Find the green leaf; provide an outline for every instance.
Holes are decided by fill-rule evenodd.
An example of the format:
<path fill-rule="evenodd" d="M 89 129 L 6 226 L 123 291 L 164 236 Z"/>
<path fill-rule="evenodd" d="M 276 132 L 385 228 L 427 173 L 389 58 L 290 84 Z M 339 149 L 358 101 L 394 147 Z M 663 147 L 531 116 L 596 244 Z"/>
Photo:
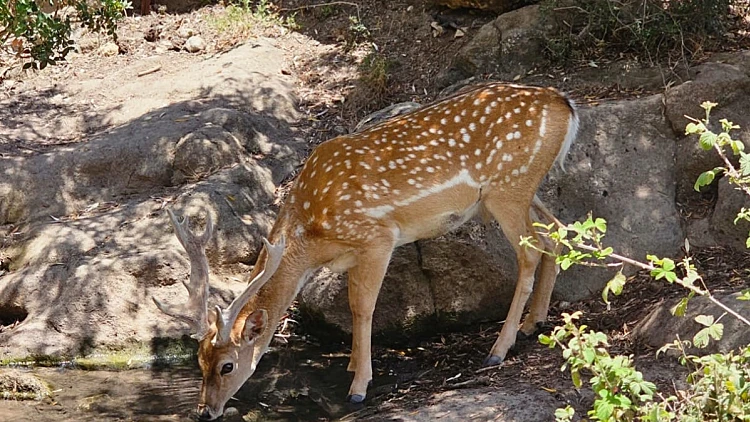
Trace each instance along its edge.
<path fill-rule="evenodd" d="M 581 378 L 580 377 L 580 373 L 576 370 L 571 370 L 571 378 L 575 388 L 581 388 L 582 384 Z"/>
<path fill-rule="evenodd" d="M 605 219 L 601 218 L 597 218 L 594 222 L 594 226 L 598 231 L 602 233 L 606 233 L 607 228 L 607 224 Z"/>
<path fill-rule="evenodd" d="M 676 316 L 680 317 L 684 316 L 688 305 L 689 299 L 690 298 L 686 297 L 681 299 L 679 303 L 670 310 L 673 315 Z"/>
<path fill-rule="evenodd" d="M 610 303 L 608 299 L 608 295 L 610 291 L 617 296 L 621 294 L 624 286 L 626 282 L 626 277 L 625 277 L 620 270 L 611 280 L 609 280 L 602 292 L 602 299 L 607 305 L 608 310 Z"/>
<path fill-rule="evenodd" d="M 717 135 L 710 131 L 706 131 L 701 134 L 699 140 L 700 147 L 704 150 L 708 151 L 713 148 L 717 141 Z"/>
<path fill-rule="evenodd" d="M 708 115 L 713 107 L 717 106 L 719 104 L 709 101 L 704 101 L 701 105 L 700 104 L 701 108 L 705 109 L 707 114 Z"/>
<path fill-rule="evenodd" d="M 714 317 L 711 315 L 699 315 L 695 317 L 695 321 L 702 325 L 707 327 L 712 325 L 714 322 Z"/>
<path fill-rule="evenodd" d="M 675 269 L 676 267 L 675 263 L 672 259 L 668 258 L 664 258 L 663 263 L 663 269 L 667 271 L 671 271 Z"/>
<path fill-rule="evenodd" d="M 709 339 L 709 335 L 708 328 L 704 328 L 699 331 L 693 338 L 693 345 L 698 348 L 704 348 L 708 345 Z"/>
<path fill-rule="evenodd" d="M 746 301 L 750 300 L 750 289 L 742 291 L 740 295 L 736 297 L 737 300 Z"/>
<path fill-rule="evenodd" d="M 741 141 L 733 140 L 731 142 L 730 140 L 730 145 L 733 151 L 734 155 L 738 155 L 740 152 L 744 151 L 744 145 Z"/>
<path fill-rule="evenodd" d="M 701 187 L 709 185 L 712 183 L 717 173 L 713 170 L 708 171 L 704 172 L 699 176 L 694 185 L 694 189 L 699 192 Z"/>
<path fill-rule="evenodd" d="M 711 326 L 707 327 L 708 333 L 710 337 L 717 341 L 721 339 L 723 335 L 723 324 L 721 323 L 716 323 Z"/>
<path fill-rule="evenodd" d="M 740 154 L 740 161 L 739 159 L 740 166 L 740 170 L 743 176 L 747 176 L 750 175 L 750 154 L 749 154 L 742 152 Z"/>
<path fill-rule="evenodd" d="M 698 123 L 692 122 L 687 124 L 686 129 L 686 135 L 693 134 L 699 134 L 704 132 L 705 131 L 705 127 L 702 123 Z"/>

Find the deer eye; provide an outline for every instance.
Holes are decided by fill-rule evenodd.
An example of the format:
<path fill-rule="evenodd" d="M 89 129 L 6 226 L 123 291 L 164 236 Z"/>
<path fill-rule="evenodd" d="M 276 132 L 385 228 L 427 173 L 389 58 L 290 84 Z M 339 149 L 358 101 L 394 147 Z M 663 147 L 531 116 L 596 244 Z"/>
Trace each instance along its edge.
<path fill-rule="evenodd" d="M 233 371 L 234 367 L 232 363 L 225 363 L 222 367 L 220 373 L 222 374 L 220 375 L 225 375 Z"/>

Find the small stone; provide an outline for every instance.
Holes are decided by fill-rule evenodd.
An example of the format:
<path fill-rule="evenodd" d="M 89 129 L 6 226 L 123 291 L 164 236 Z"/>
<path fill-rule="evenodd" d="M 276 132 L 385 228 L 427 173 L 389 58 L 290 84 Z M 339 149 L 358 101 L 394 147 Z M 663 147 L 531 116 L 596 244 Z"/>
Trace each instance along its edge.
<path fill-rule="evenodd" d="M 185 46 L 186 50 L 192 53 L 196 53 L 205 50 L 206 44 L 204 40 L 200 36 L 194 35 L 187 39 Z"/>
<path fill-rule="evenodd" d="M 112 42 L 107 42 L 107 43 L 103 45 L 98 49 L 98 53 L 103 56 L 108 57 L 114 56 L 118 54 L 119 52 L 119 47 L 116 43 Z"/>
<path fill-rule="evenodd" d="M 239 414 L 239 412 L 236 408 L 232 407 L 229 407 L 225 409 L 224 413 L 224 417 L 231 417 L 235 416 Z"/>
<path fill-rule="evenodd" d="M 181 38 L 187 39 L 195 35 L 195 31 L 191 28 L 185 26 L 181 26 L 177 31 L 177 35 Z"/>

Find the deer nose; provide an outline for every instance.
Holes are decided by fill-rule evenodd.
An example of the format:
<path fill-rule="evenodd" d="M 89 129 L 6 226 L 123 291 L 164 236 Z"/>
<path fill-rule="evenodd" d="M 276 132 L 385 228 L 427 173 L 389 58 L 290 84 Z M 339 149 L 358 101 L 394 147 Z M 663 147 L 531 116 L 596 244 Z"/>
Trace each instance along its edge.
<path fill-rule="evenodd" d="M 199 404 L 197 408 L 197 412 L 198 414 L 199 420 L 204 421 L 208 421 L 213 420 L 211 413 L 208 407 L 204 404 Z"/>

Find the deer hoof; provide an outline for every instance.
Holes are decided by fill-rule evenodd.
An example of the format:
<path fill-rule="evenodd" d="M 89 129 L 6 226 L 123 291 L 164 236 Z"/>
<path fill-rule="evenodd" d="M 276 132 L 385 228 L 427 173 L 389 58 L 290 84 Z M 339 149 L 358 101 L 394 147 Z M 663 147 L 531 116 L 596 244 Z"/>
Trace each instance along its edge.
<path fill-rule="evenodd" d="M 495 355 L 490 355 L 484 360 L 483 365 L 485 367 L 498 365 L 502 363 L 504 359 L 502 357 Z"/>
<path fill-rule="evenodd" d="M 352 394 L 347 396 L 347 401 L 351 404 L 361 404 L 365 401 L 365 396 L 360 394 Z"/>

